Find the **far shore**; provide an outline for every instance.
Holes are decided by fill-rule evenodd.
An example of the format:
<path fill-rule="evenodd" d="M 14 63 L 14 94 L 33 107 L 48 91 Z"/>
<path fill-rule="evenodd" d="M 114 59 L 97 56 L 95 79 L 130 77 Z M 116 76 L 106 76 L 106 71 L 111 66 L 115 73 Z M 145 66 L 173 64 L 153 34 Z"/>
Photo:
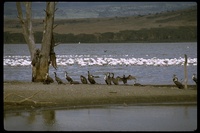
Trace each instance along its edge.
<path fill-rule="evenodd" d="M 3 85 L 4 107 L 4 111 L 23 110 L 29 110 L 33 109 L 49 107 L 56 108 L 62 107 L 67 108 L 85 107 L 92 106 L 94 107 L 100 105 L 111 105 L 115 104 L 127 106 L 133 104 L 156 104 L 177 103 L 175 104 L 184 103 L 188 103 L 197 104 L 197 85 L 188 85 L 188 89 L 179 89 L 174 85 L 146 85 L 142 86 L 126 85 L 109 85 L 101 84 L 95 85 L 87 84 L 69 85 L 71 84 L 61 85 L 56 84 L 58 83 L 53 83 L 49 85 L 44 85 L 43 83 L 23 82 L 10 82 L 6 81 Z"/>

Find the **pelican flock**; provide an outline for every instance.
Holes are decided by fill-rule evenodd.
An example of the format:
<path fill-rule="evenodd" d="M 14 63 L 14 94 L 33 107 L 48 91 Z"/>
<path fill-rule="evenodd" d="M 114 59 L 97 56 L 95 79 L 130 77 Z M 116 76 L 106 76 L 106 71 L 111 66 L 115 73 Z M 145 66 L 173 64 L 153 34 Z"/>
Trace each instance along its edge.
<path fill-rule="evenodd" d="M 120 76 L 115 77 L 115 74 L 112 72 L 108 72 L 104 74 L 104 80 L 106 85 L 120 85 L 120 81 L 121 82 L 122 82 L 121 84 L 127 85 L 129 84 L 127 84 L 129 80 L 133 80 L 134 81 L 133 85 L 136 86 L 145 86 L 137 82 L 136 83 L 137 79 L 136 77 L 129 74 L 128 76 L 123 75 L 123 76 L 120 77 Z M 88 70 L 87 79 L 85 76 L 81 75 L 80 76 L 80 83 L 79 81 L 75 81 L 70 77 L 69 76 L 67 72 L 65 70 L 65 79 L 66 79 L 68 83 L 73 84 L 81 84 L 79 83 L 86 84 L 98 84 L 95 80 L 95 78 L 99 78 L 99 76 L 97 76 L 91 75 L 89 71 Z M 172 80 L 176 86 L 176 87 L 180 89 L 184 89 L 184 85 L 179 81 L 177 76 L 174 74 L 172 78 Z M 48 73 L 47 72 L 44 78 L 43 84 L 49 84 L 54 82 L 53 78 L 50 77 Z M 56 72 L 54 72 L 55 76 L 55 81 L 59 84 L 66 84 L 57 76 Z M 196 74 L 193 74 L 192 76 L 192 80 L 196 83 L 197 86 L 197 79 Z"/>
<path fill-rule="evenodd" d="M 106 73 L 105 74 L 104 79 L 106 84 L 109 85 L 119 85 L 119 82 L 123 82 L 123 84 L 127 84 L 127 80 L 136 80 L 136 77 L 132 76 L 133 75 L 128 75 L 127 78 L 124 74 L 122 77 L 118 76 L 115 79 L 114 74 L 113 72 L 108 72 Z M 74 81 L 68 74 L 66 70 L 65 72 L 64 71 L 65 75 L 66 76 L 64 76 L 66 80 L 69 84 L 80 84 L 81 81 L 82 84 L 98 84 L 95 80 L 95 78 L 100 78 L 100 76 L 95 76 L 89 73 L 91 72 L 88 71 L 87 79 L 85 76 L 81 75 L 80 76 L 80 83 L 79 81 Z M 54 82 L 54 80 L 50 77 L 48 73 L 47 72 L 44 78 L 43 84 L 49 84 Z M 66 84 L 61 80 L 62 79 L 58 77 L 56 72 L 54 72 L 55 76 L 55 81 L 59 84 Z"/>

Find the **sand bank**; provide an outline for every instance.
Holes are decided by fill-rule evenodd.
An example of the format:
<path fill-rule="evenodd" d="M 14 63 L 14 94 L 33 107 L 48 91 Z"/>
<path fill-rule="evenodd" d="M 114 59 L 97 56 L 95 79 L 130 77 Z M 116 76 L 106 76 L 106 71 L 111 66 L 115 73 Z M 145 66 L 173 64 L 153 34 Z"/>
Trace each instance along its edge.
<path fill-rule="evenodd" d="M 64 85 L 58 85 L 57 83 L 53 83 L 49 85 L 45 85 L 41 83 L 23 82 L 4 82 L 3 97 L 4 95 L 4 110 L 25 109 L 32 109 L 44 107 L 71 107 L 91 105 L 119 104 L 123 104 L 128 105 L 128 104 L 147 103 L 167 103 L 174 102 L 172 103 L 186 102 L 190 102 L 197 103 L 197 89 L 195 85 L 190 85 L 187 90 L 183 89 L 179 89 L 173 85 L 147 85 L 143 86 L 123 85 L 98 85 L 84 84 L 72 85 L 68 84 Z M 28 97 L 30 99 L 24 99 Z"/>

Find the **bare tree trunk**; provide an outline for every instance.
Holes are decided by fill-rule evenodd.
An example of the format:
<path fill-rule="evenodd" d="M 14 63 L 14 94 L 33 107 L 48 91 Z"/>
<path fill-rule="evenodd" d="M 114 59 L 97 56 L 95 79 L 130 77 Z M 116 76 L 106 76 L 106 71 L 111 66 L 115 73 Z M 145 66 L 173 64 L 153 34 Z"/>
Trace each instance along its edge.
<path fill-rule="evenodd" d="M 32 28 L 31 13 L 31 2 L 26 2 L 24 3 L 26 8 L 26 19 L 23 19 L 23 15 L 21 7 L 21 3 L 20 2 L 16 2 L 17 9 L 18 13 L 18 18 L 19 18 L 23 29 L 23 33 L 25 40 L 27 43 L 31 57 L 31 60 L 33 60 L 36 49 L 36 45 L 35 44 L 33 32 Z M 34 81 L 34 79 L 36 76 L 36 66 L 34 65 L 32 65 L 32 81 Z"/>
<path fill-rule="evenodd" d="M 32 27 L 31 14 L 31 3 L 29 2 L 25 2 L 26 12 L 26 19 L 23 19 L 23 15 L 21 7 L 21 3 L 20 2 L 16 2 L 17 9 L 18 13 L 18 18 L 19 18 L 22 25 L 23 30 L 23 34 L 26 42 L 27 42 L 29 50 L 31 56 L 31 60 L 33 59 L 35 50 L 36 50 L 35 40 L 34 39 Z"/>
<path fill-rule="evenodd" d="M 44 21 L 44 29 L 43 34 L 42 45 L 40 55 L 40 67 L 37 72 L 39 73 L 37 73 L 38 77 L 39 75 L 42 76 L 37 78 L 42 80 L 45 75 L 49 70 L 50 53 L 51 47 L 52 47 L 53 31 L 54 18 L 55 6 L 55 2 L 47 2 L 46 7 L 46 17 Z"/>
<path fill-rule="evenodd" d="M 36 51 L 36 47 L 32 28 L 31 13 L 31 2 L 25 2 L 26 12 L 26 19 L 23 18 L 23 14 L 20 2 L 16 2 L 17 9 L 18 13 L 18 18 L 19 18 L 22 25 L 24 38 L 28 45 L 31 57 L 32 63 L 31 62 L 32 68 L 32 81 L 35 82 L 39 82 L 43 81 L 46 73 L 48 73 L 49 69 L 50 50 L 53 49 L 54 45 L 52 45 L 53 33 L 54 16 L 55 8 L 55 2 L 47 2 L 46 7 L 46 11 L 45 9 L 46 15 L 44 23 L 45 24 L 44 28 L 42 44 L 41 50 L 37 49 Z"/>
<path fill-rule="evenodd" d="M 184 84 L 184 88 L 187 89 L 188 76 L 187 69 L 187 55 L 185 53 L 185 57 L 184 68 L 184 73 L 185 77 Z"/>

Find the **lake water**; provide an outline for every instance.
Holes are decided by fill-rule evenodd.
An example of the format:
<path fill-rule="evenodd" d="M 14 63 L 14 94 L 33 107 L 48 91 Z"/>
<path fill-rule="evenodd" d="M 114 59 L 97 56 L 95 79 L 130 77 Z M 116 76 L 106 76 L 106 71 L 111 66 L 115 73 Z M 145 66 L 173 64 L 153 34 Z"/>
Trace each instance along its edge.
<path fill-rule="evenodd" d="M 173 74 L 176 74 L 180 81 L 183 81 L 184 75 L 184 54 L 187 54 L 188 58 L 188 84 L 195 84 L 191 78 L 193 73 L 197 74 L 197 42 L 191 42 L 193 43 L 187 42 L 189 43 L 107 43 L 97 44 L 93 43 L 91 44 L 61 44 L 55 47 L 55 53 L 56 53 L 58 69 L 56 71 L 51 65 L 49 71 L 49 75 L 54 78 L 54 73 L 52 72 L 57 72 L 57 75 L 65 82 L 67 82 L 64 76 L 65 75 L 64 71 L 67 71 L 69 76 L 75 80 L 80 81 L 80 75 L 87 76 L 87 70 L 93 75 L 100 77 L 96 79 L 97 83 L 105 84 L 104 77 L 105 72 L 114 72 L 116 76 L 122 76 L 125 74 L 127 77 L 130 74 L 136 77 L 138 82 L 142 84 L 173 84 L 172 78 Z M 5 44 L 4 47 L 4 81 L 31 81 L 31 65 L 30 55 L 28 50 L 28 46 L 23 44 Z M 36 46 L 40 49 L 40 43 Z M 132 80 L 127 83 L 132 84 Z"/>
<path fill-rule="evenodd" d="M 137 105 L 135 106 L 109 106 L 101 108 L 96 108 L 74 109 L 58 109 L 38 110 L 28 111 L 8 112 L 4 112 L 4 129 L 10 131 L 193 131 L 197 129 L 197 105 L 175 105 L 177 106 L 171 105 L 157 105 L 145 106 Z"/>
<path fill-rule="evenodd" d="M 58 69 L 56 70 L 50 65 L 49 73 L 51 77 L 54 77 L 53 72 L 57 72 L 57 74 L 62 80 L 66 82 L 64 75 L 64 71 L 67 71 L 74 80 L 80 81 L 80 75 L 87 76 L 87 71 L 96 76 L 100 76 L 96 79 L 97 83 L 106 84 L 103 78 L 105 72 L 114 72 L 116 76 L 122 76 L 124 73 L 127 77 L 130 74 L 137 77 L 137 82 L 144 84 L 173 84 L 172 77 L 175 73 L 181 81 L 184 77 L 184 54 L 187 54 L 188 58 L 188 84 L 195 84 L 191 78 L 193 73 L 197 74 L 197 43 L 123 43 L 116 44 L 110 43 L 106 44 L 61 44 L 55 47 Z M 62 108 L 58 109 L 41 109 L 30 111 L 26 111 L 4 112 L 4 130 L 33 131 L 194 131 L 197 127 L 197 105 L 175 105 L 144 106 L 136 105 L 134 106 L 108 106 L 100 108 L 68 109 Z M 4 81 L 26 81 L 31 82 L 31 61 L 27 45 L 19 44 L 4 45 Z M 41 47 L 38 43 L 37 48 Z M 130 80 L 128 83 L 133 84 Z"/>

